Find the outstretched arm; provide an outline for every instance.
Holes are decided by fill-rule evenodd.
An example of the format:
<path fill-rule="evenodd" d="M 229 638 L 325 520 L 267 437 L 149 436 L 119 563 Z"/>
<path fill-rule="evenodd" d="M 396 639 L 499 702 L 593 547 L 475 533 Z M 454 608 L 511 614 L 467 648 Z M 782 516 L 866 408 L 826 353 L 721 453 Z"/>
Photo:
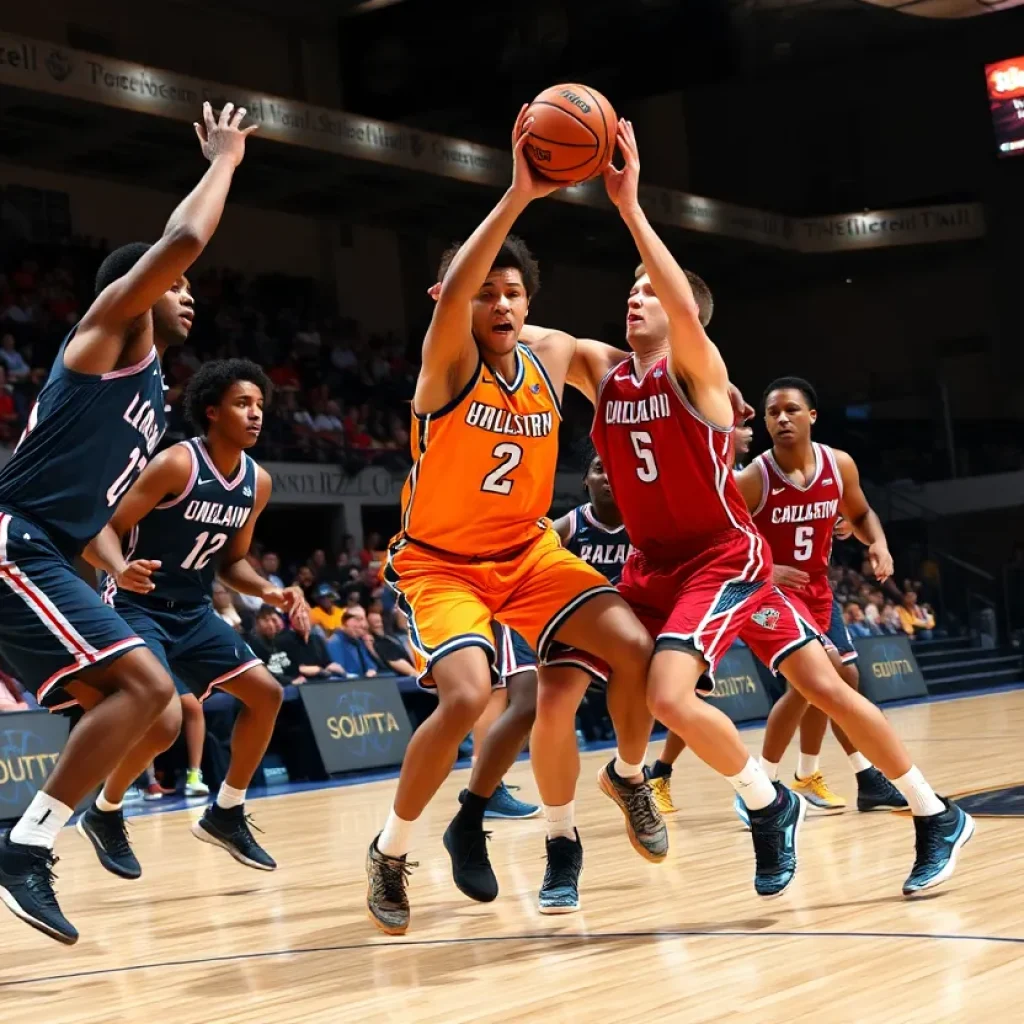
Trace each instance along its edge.
<path fill-rule="evenodd" d="M 701 323 L 698 305 L 686 275 L 648 220 L 639 202 L 639 154 L 632 124 L 621 119 L 618 130 L 618 144 L 626 165 L 620 170 L 611 165 L 604 172 L 607 191 L 632 235 L 652 285 L 668 317 L 672 367 L 687 383 L 698 385 L 691 397 L 700 412 L 714 423 L 723 427 L 732 426 L 733 419 L 728 391 L 728 374 L 720 352 L 707 336 Z"/>
<path fill-rule="evenodd" d="M 843 496 L 839 506 L 840 512 L 850 525 L 855 536 L 868 547 L 868 556 L 877 579 L 883 583 L 893 575 L 893 561 L 880 519 L 868 502 L 860 484 L 858 469 L 853 459 L 845 452 L 832 450 L 843 481 Z"/>
<path fill-rule="evenodd" d="M 82 373 L 101 374 L 113 369 L 121 355 L 126 327 L 149 310 L 184 274 L 207 245 L 219 223 L 235 169 L 243 158 L 246 138 L 257 126 L 239 127 L 246 110 L 227 103 L 215 121 L 209 102 L 203 104 L 204 125 L 194 125 L 205 157 L 210 161 L 210 167 L 194 189 L 173 212 L 159 241 L 154 244 L 125 276 L 110 284 L 91 304 L 65 354 L 65 364 L 71 369 Z"/>

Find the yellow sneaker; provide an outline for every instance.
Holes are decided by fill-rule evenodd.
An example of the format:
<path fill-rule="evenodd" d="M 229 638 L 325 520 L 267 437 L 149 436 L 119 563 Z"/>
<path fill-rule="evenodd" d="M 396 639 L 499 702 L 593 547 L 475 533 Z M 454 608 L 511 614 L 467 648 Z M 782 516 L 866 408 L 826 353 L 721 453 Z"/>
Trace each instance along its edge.
<path fill-rule="evenodd" d="M 655 804 L 661 814 L 675 813 L 678 809 L 673 803 L 671 795 L 671 777 L 667 776 L 650 779 L 650 784 Z"/>
<path fill-rule="evenodd" d="M 805 798 L 813 809 L 820 814 L 836 814 L 844 812 L 847 805 L 844 799 L 831 791 L 821 772 L 816 772 L 805 779 L 794 778 L 790 788 Z"/>

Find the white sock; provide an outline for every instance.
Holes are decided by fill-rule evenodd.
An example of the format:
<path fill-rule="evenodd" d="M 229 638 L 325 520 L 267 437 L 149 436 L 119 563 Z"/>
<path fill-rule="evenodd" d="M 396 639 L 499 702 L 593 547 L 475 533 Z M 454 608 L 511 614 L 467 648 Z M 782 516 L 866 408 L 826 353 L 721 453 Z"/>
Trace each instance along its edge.
<path fill-rule="evenodd" d="M 157 784 L 157 780 L 154 767 L 152 764 L 146 769 L 145 773 L 148 785 L 152 785 Z"/>
<path fill-rule="evenodd" d="M 762 756 L 759 760 L 760 765 L 771 781 L 777 781 L 779 774 L 779 763 L 771 762 L 767 760 Z"/>
<path fill-rule="evenodd" d="M 893 784 L 907 800 L 913 815 L 918 816 L 930 816 L 943 812 L 945 807 L 916 766 L 912 766 L 910 770 L 902 777 L 891 780 Z"/>
<path fill-rule="evenodd" d="M 62 828 L 71 817 L 73 810 L 40 790 L 34 796 L 29 806 L 9 834 L 9 841 L 18 844 L 42 847 L 52 850 L 57 836 Z"/>
<path fill-rule="evenodd" d="M 547 838 L 552 839 L 558 837 L 565 837 L 576 841 L 574 818 L 575 804 L 573 800 L 564 805 L 543 805 L 543 809 L 547 822 Z"/>
<path fill-rule="evenodd" d="M 776 798 L 776 790 L 764 768 L 752 756 L 738 775 L 726 777 L 740 796 L 748 810 L 754 811 L 762 809 L 770 805 Z"/>
<path fill-rule="evenodd" d="M 639 775 L 642 775 L 644 766 L 643 762 L 636 764 L 631 764 L 624 761 L 617 750 L 613 768 L 614 772 L 622 779 L 629 780 Z"/>
<path fill-rule="evenodd" d="M 122 801 L 115 802 L 107 799 L 105 787 L 96 798 L 95 803 L 98 810 L 102 812 L 113 812 L 122 808 Z"/>
<path fill-rule="evenodd" d="M 819 771 L 820 763 L 820 755 L 811 755 L 800 752 L 799 754 L 796 775 L 797 779 L 806 779 L 815 773 Z"/>
<path fill-rule="evenodd" d="M 854 773 L 857 774 L 872 767 L 871 763 L 859 752 L 855 752 L 848 755 L 848 761 Z"/>
<path fill-rule="evenodd" d="M 412 835 L 415 825 L 415 821 L 408 821 L 399 817 L 392 808 L 386 821 L 384 828 L 377 840 L 377 848 L 380 853 L 393 858 L 400 858 L 408 853 L 412 844 Z"/>
<path fill-rule="evenodd" d="M 246 789 L 236 789 L 229 786 L 224 782 L 221 786 L 216 799 L 217 806 L 223 809 L 230 809 L 244 804 L 246 795 Z"/>

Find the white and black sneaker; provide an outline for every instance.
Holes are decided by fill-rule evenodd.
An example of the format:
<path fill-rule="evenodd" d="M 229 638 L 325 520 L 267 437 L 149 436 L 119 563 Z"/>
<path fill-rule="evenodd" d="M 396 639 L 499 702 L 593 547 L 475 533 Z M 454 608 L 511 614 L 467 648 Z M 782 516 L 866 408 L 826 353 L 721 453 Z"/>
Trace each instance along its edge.
<path fill-rule="evenodd" d="M 132 880 L 141 877 L 141 866 L 129 843 L 127 826 L 121 809 L 107 812 L 101 811 L 93 804 L 80 816 L 75 829 L 92 844 L 101 864 L 105 869 L 121 878 Z"/>
<path fill-rule="evenodd" d="M 242 864 L 260 870 L 271 871 L 277 868 L 276 861 L 261 847 L 252 834 L 251 828 L 261 831 L 252 821 L 251 817 L 245 813 L 244 804 L 226 810 L 215 803 L 207 807 L 203 817 L 192 826 L 192 833 L 202 841 L 221 847 Z"/>
<path fill-rule="evenodd" d="M 9 831 L 0 833 L 0 901 L 20 919 L 50 937 L 64 944 L 73 945 L 78 941 L 79 933 L 64 916 L 58 904 L 53 886 L 54 878 L 53 868 L 58 860 L 48 848 L 10 842 Z"/>

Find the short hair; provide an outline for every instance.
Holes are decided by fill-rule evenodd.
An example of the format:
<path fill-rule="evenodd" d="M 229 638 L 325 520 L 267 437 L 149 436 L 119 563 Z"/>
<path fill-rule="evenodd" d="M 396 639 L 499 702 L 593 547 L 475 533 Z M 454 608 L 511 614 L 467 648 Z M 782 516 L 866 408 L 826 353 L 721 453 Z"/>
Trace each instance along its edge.
<path fill-rule="evenodd" d="M 183 404 L 187 421 L 198 432 L 205 434 L 209 427 L 208 408 L 219 404 L 231 385 L 239 381 L 248 381 L 258 386 L 266 403 L 269 399 L 272 391 L 272 384 L 261 368 L 250 360 L 238 358 L 205 362 L 189 380 L 185 390 Z"/>
<path fill-rule="evenodd" d="M 262 604 L 256 614 L 256 618 L 264 618 L 271 615 L 277 616 L 279 613 L 276 608 L 268 604 Z"/>
<path fill-rule="evenodd" d="M 818 402 L 816 391 L 808 381 L 800 377 L 794 376 L 785 376 L 776 379 L 766 388 L 762 396 L 762 406 L 766 405 L 768 397 L 774 391 L 784 389 L 796 390 L 802 393 L 810 410 L 816 410 Z"/>
<path fill-rule="evenodd" d="M 689 283 L 698 307 L 699 323 L 706 328 L 710 322 L 714 309 L 714 301 L 710 288 L 703 279 L 691 271 L 684 269 L 683 272 Z M 647 274 L 646 266 L 641 262 L 634 270 L 634 282 Z"/>
<path fill-rule="evenodd" d="M 344 611 L 342 616 L 342 620 L 343 624 L 346 623 L 352 619 L 358 617 L 358 613 L 350 608 Z"/>
<path fill-rule="evenodd" d="M 97 271 L 95 282 L 95 294 L 98 295 L 108 287 L 111 283 L 127 274 L 151 247 L 150 243 L 134 242 L 122 246 L 112 251 L 102 262 Z"/>
<path fill-rule="evenodd" d="M 533 300 L 540 288 L 540 275 L 539 264 L 522 238 L 510 234 L 505 238 L 497 255 L 492 263 L 491 270 L 510 268 L 519 269 L 528 299 Z M 456 241 L 442 254 L 437 277 L 438 282 L 443 282 L 452 262 L 464 243 Z"/>

